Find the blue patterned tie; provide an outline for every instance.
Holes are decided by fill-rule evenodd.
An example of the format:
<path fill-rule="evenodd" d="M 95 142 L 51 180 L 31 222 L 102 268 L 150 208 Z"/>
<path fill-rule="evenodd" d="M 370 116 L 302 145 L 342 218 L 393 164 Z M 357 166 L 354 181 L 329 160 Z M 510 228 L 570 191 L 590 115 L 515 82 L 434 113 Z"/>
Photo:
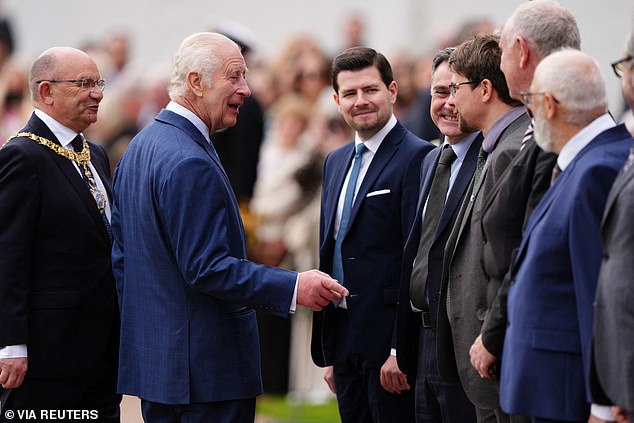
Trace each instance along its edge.
<path fill-rule="evenodd" d="M 342 243 L 350 217 L 351 213 L 356 185 L 361 165 L 362 156 L 366 146 L 362 143 L 356 145 L 356 152 L 352 166 L 350 177 L 347 184 L 339 229 L 337 234 L 333 256 L 332 277 L 337 280 L 343 285 L 344 279 L 342 258 L 341 247 Z M 335 301 L 334 305 L 338 307 L 339 301 Z"/>

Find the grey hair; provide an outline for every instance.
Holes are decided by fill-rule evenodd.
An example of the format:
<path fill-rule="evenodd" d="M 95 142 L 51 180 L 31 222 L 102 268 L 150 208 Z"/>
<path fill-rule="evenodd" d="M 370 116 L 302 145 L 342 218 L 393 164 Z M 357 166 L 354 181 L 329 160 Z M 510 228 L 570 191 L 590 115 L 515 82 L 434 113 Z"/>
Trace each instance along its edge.
<path fill-rule="evenodd" d="M 181 44 L 173 60 L 173 67 L 171 77 L 168 86 L 168 92 L 171 99 L 187 97 L 187 75 L 191 72 L 200 72 L 203 83 L 207 85 L 211 84 L 212 75 L 214 71 L 220 63 L 220 59 L 215 51 L 215 47 L 221 43 L 229 43 L 234 45 L 239 50 L 238 45 L 224 35 L 208 32 L 200 32 L 192 35 L 186 38 Z"/>
<path fill-rule="evenodd" d="M 527 39 L 541 60 L 557 50 L 564 48 L 580 49 L 581 39 L 576 20 L 569 10 L 552 0 L 533 0 L 522 4 L 517 7 L 505 25 L 505 30 L 508 31 L 507 43 L 512 43 L 515 38 L 520 35 Z"/>
<path fill-rule="evenodd" d="M 435 72 L 440 65 L 445 62 L 448 61 L 451 54 L 455 49 L 455 47 L 448 47 L 438 51 L 434 57 L 432 63 L 432 74 L 435 73 Z"/>
<path fill-rule="evenodd" d="M 593 58 L 586 54 L 574 49 L 565 49 L 550 55 L 540 62 L 535 71 L 532 90 L 543 91 L 549 91 L 565 108 L 564 117 L 568 122 L 578 125 L 585 125 L 589 123 L 601 114 L 607 112 L 607 100 L 604 79 L 597 61 Z"/>

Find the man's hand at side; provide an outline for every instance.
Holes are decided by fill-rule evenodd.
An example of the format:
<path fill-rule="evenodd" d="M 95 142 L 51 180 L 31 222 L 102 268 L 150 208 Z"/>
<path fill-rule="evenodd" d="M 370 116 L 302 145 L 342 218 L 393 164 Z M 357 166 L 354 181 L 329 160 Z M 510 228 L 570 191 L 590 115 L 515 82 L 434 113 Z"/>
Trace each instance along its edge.
<path fill-rule="evenodd" d="M 332 301 L 339 300 L 342 296 L 346 296 L 349 294 L 348 290 L 326 274 L 317 270 L 310 270 L 299 274 L 297 293 L 297 304 L 310 308 L 315 311 L 320 311 Z"/>
<path fill-rule="evenodd" d="M 0 386 L 6 389 L 16 388 L 20 387 L 25 377 L 28 365 L 28 359 L 25 357 L 20 357 L 18 358 L 4 358 L 0 359 Z"/>
<path fill-rule="evenodd" d="M 397 361 L 395 356 L 390 355 L 381 368 L 380 373 L 380 382 L 383 388 L 388 392 L 397 394 L 406 390 L 410 390 L 406 375 L 402 373 L 398 366 Z"/>

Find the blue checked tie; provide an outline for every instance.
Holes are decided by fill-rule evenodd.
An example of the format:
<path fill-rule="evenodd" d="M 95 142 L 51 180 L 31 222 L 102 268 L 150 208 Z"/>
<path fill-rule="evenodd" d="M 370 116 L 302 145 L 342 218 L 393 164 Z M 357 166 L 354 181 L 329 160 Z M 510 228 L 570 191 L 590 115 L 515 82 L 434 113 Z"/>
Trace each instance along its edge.
<path fill-rule="evenodd" d="M 332 277 L 337 280 L 344 285 L 344 277 L 341 248 L 342 242 L 344 237 L 351 213 L 356 185 L 361 165 L 362 157 L 365 147 L 362 142 L 356 146 L 356 151 L 344 198 L 344 203 L 339 228 L 335 242 L 335 246 L 333 256 Z M 335 306 L 339 306 L 339 301 L 334 301 Z"/>

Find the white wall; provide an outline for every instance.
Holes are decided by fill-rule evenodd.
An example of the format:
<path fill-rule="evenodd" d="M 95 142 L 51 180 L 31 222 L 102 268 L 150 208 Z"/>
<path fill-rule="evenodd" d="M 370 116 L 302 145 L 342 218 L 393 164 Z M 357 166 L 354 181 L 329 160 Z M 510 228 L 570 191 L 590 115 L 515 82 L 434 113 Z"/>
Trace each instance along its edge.
<path fill-rule="evenodd" d="M 344 18 L 353 11 L 360 11 L 366 18 L 369 44 L 387 55 L 399 48 L 405 48 L 414 53 L 421 53 L 429 49 L 440 36 L 448 34 L 466 19 L 486 16 L 500 26 L 521 0 L 341 0 L 258 0 L 227 1 L 211 0 L 108 0 L 100 2 L 89 2 L 77 0 L 4 0 L 0 10 L 13 19 L 20 56 L 28 61 L 45 49 L 54 45 L 77 45 L 87 40 L 99 40 L 112 28 L 126 28 L 134 35 L 134 55 L 145 63 L 168 63 L 183 38 L 191 33 L 205 29 L 211 15 L 223 15 L 243 23 L 257 35 L 262 52 L 266 57 L 275 54 L 289 37 L 298 33 L 314 34 L 328 53 L 335 53 L 341 45 L 340 39 Z M 634 2 L 630 0 L 559 0 L 577 16 L 582 36 L 582 48 L 596 58 L 604 69 L 612 107 L 616 110 L 621 104 L 618 82 L 611 72 L 609 62 L 618 58 L 626 34 L 634 25 Z"/>

